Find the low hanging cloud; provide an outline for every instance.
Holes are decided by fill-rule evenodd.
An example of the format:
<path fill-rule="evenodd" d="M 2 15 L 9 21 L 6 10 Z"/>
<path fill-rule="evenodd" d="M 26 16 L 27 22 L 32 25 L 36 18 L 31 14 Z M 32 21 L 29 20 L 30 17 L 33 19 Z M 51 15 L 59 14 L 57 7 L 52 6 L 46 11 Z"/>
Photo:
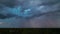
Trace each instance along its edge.
<path fill-rule="evenodd" d="M 3 22 L 4 24 L 0 25 L 0 27 L 30 27 L 30 26 L 32 27 L 31 24 L 33 23 L 31 22 L 31 24 L 28 23 L 29 21 L 34 20 L 33 18 L 36 17 L 37 18 L 38 15 L 40 17 L 41 16 L 41 18 L 43 17 L 41 15 L 45 15 L 46 13 L 48 13 L 48 12 L 54 12 L 54 11 L 57 11 L 60 10 L 60 0 L 0 0 L 0 17 L 1 19 L 0 19 L 0 22 Z M 30 18 L 30 19 L 25 19 L 25 18 Z M 6 18 L 4 19 L 4 18 Z M 30 19 L 32 19 L 30 20 Z M 45 13 L 45 14 L 44 14 Z"/>

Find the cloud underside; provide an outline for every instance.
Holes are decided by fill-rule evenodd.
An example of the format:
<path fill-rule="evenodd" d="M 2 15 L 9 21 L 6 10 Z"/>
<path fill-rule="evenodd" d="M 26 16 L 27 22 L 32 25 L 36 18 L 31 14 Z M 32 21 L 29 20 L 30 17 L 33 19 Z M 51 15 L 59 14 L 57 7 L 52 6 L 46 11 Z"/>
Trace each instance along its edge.
<path fill-rule="evenodd" d="M 3 15 L 6 14 L 5 16 L 2 16 L 0 18 L 8 17 L 7 18 L 10 17 L 11 15 L 17 15 L 17 16 L 20 16 L 25 18 L 25 17 L 29 17 L 29 18 L 34 16 L 40 16 L 41 14 L 47 13 L 52 11 L 57 11 L 57 10 L 60 10 L 59 6 L 60 7 L 60 0 L 28 0 L 28 1 L 27 0 L 18 0 L 18 1 L 17 0 L 5 0 L 3 1 L 3 0 L 0 0 L 0 9 L 1 11 L 0 12 L 2 12 Z M 16 8 L 14 8 L 14 6 L 20 3 L 19 7 Z M 6 14 L 7 11 L 9 13 L 11 14 L 10 16 L 7 16 L 8 14 Z M 2 11 L 3 9 L 5 12 Z M 17 3 L 15 3 L 17 1 Z M 8 7 L 7 9 L 6 7 Z M 30 9 L 29 11 L 28 9 Z M 21 8 L 20 7 L 21 6 Z M 22 9 L 20 10 L 20 9 Z M 19 2 L 18 2 L 19 1 Z M 5 9 L 4 9 L 5 8 Z M 25 11 L 26 10 L 26 11 Z"/>

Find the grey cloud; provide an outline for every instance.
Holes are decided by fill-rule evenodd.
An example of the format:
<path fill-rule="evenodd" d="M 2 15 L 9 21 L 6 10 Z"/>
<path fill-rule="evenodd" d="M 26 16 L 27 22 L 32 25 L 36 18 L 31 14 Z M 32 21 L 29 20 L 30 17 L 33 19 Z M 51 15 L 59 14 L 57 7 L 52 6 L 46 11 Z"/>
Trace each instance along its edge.
<path fill-rule="evenodd" d="M 53 14 L 54 12 L 56 13 L 59 12 L 58 10 L 60 10 L 60 0 L 19 0 L 19 1 L 17 1 L 17 4 L 15 4 L 15 0 L 4 0 L 4 1 L 3 0 L 0 0 L 0 13 L 1 14 L 0 17 L 2 18 L 3 17 L 5 18 L 6 17 L 6 19 L 0 19 L 0 22 L 4 22 L 5 24 L 0 25 L 0 27 L 35 27 L 36 26 L 36 27 L 40 27 L 41 24 L 41 28 L 43 26 L 44 27 L 46 25 L 47 26 L 46 22 L 45 24 L 42 24 L 45 19 L 49 19 L 49 18 L 45 18 L 46 17 L 46 14 L 49 14 L 52 13 Z M 15 7 L 15 5 L 19 4 L 19 6 L 18 7 Z M 41 20 L 41 23 L 39 22 L 39 19 Z M 31 9 L 31 10 L 28 10 L 28 9 Z M 37 23 L 37 26 L 36 26 L 36 23 Z M 13 7 L 13 8 L 10 8 Z M 57 11 L 57 12 L 54 11 Z M 21 6 L 21 8 L 20 7 Z M 20 10 L 20 9 L 22 9 Z M 29 15 L 27 16 L 27 15 Z M 38 21 L 36 22 L 36 21 Z M 26 11 L 25 11 L 26 10 Z M 16 12 L 17 12 L 17 13 Z M 52 13 L 53 12 L 53 13 Z M 31 16 L 30 16 L 31 15 Z M 36 18 L 35 17 L 36 17 Z M 38 17 L 39 17 L 39 18 Z M 52 18 L 52 17 L 51 17 Z M 26 18 L 26 19 L 25 19 Z M 38 19 L 37 18 L 38 18 Z M 45 19 L 44 19 L 45 18 Z M 47 21 L 47 20 L 46 20 Z M 6 22 L 6 23 L 5 22 Z M 39 25 L 39 26 L 38 26 Z"/>

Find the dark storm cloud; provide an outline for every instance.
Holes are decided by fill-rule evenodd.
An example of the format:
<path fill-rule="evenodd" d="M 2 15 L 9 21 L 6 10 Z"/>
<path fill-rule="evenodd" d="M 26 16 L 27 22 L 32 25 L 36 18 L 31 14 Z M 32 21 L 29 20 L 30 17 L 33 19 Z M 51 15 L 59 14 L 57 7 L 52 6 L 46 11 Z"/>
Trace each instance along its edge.
<path fill-rule="evenodd" d="M 31 17 L 35 18 L 33 16 L 40 16 L 43 12 L 43 14 L 48 12 L 52 12 L 55 11 L 60 10 L 59 6 L 60 8 L 60 0 L 27 0 L 29 1 L 25 0 L 24 1 L 22 0 L 22 3 L 21 0 L 19 1 L 23 4 L 21 4 L 22 8 L 22 11 L 24 14 L 26 14 L 22 16 L 25 17 L 25 15 L 30 15 L 32 16 L 28 16 L 30 18 Z M 31 11 L 28 10 L 29 8 L 30 10 Z M 28 11 L 23 11 L 26 10 Z M 29 12 L 30 12 L 30 13 L 29 14 Z M 26 17 L 27 18 L 27 16 Z"/>
<path fill-rule="evenodd" d="M 16 14 L 20 16 L 21 12 L 23 16 L 22 17 L 29 17 L 29 18 L 35 15 L 36 16 L 36 15 L 40 15 L 41 13 L 45 13 L 50 11 L 56 11 L 56 10 L 60 10 L 59 6 L 60 7 L 60 3 L 59 2 L 60 2 L 60 0 L 0 0 L 0 7 L 1 9 L 0 10 L 2 11 L 2 13 L 6 11 L 6 12 L 8 12 L 8 13 L 10 12 Z M 20 8 L 18 7 L 18 8 L 15 7 L 15 8 L 11 8 L 11 7 L 14 7 L 15 5 L 19 4 L 22 8 Z M 5 11 L 2 11 L 2 10 L 4 10 L 3 8 L 5 8 Z M 6 7 L 10 7 L 10 8 L 6 8 Z M 22 9 L 22 10 L 19 10 L 19 9 Z M 16 12 L 18 12 L 18 14 Z M 5 15 L 6 13 L 4 13 Z M 30 17 L 29 15 L 31 15 Z M 28 9 L 30 9 L 28 10 Z M 26 11 L 25 10 L 26 10 Z M 20 14 L 19 14 L 20 13 Z"/>
<path fill-rule="evenodd" d="M 13 6 L 17 4 L 15 2 L 17 1 L 15 0 L 0 0 L 0 4 L 4 4 L 6 6 L 11 7 L 15 7 Z"/>
<path fill-rule="evenodd" d="M 40 24 L 42 26 L 46 25 L 45 23 L 44 24 L 42 24 L 43 23 L 43 20 L 45 20 L 46 19 L 45 16 L 42 17 L 42 15 L 44 15 L 49 13 L 51 13 L 55 11 L 57 11 L 60 10 L 60 0 L 16 0 L 16 1 L 15 0 L 0 0 L 0 18 L 6 18 L 6 19 L 0 19 L 0 22 L 4 22 L 4 24 L 0 25 L 0 27 L 34 27 L 34 24 L 36 26 L 36 23 L 37 23 L 37 25 L 39 25 L 39 26 L 36 27 L 40 27 Z M 15 7 L 15 5 L 20 5 Z M 41 20 L 41 24 L 39 20 Z M 15 16 L 16 14 L 17 16 Z M 35 19 L 34 17 L 36 17 Z M 40 19 L 38 17 L 40 17 Z M 25 18 L 27 18 L 26 20 Z M 37 16 L 39 16 L 37 17 Z M 17 2 L 16 2 L 17 1 Z M 13 8 L 12 8 L 13 7 Z M 21 7 L 21 8 L 20 8 Z M 20 9 L 21 9 L 21 10 Z M 22 18 L 21 18 L 22 17 Z M 28 18 L 29 18 L 29 19 Z M 32 18 L 32 19 L 31 18 Z M 38 19 L 37 19 L 38 18 Z M 45 18 L 45 19 L 44 19 Z M 31 19 L 31 20 L 30 19 Z M 5 23 L 6 22 L 6 23 Z"/>
<path fill-rule="evenodd" d="M 0 0 L 0 17 L 1 19 L 10 18 L 16 15 L 9 13 L 8 9 L 9 10 L 7 7 L 11 7 L 10 8 L 15 5 L 13 4 L 14 0 L 13 0 Z"/>

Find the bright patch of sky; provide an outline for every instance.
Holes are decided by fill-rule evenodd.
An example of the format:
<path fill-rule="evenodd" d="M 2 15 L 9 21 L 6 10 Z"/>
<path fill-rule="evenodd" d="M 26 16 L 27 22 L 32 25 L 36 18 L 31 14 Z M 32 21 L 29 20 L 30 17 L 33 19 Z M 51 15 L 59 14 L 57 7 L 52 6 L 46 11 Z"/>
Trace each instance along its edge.
<path fill-rule="evenodd" d="M 21 13 L 22 7 L 20 6 L 13 8 L 9 8 L 7 7 L 3 9 L 8 13 L 14 14 L 19 16 L 28 17 L 26 16 L 31 16 L 31 9 L 28 9 L 24 10 L 23 14 L 22 11 Z"/>
<path fill-rule="evenodd" d="M 20 6 L 13 8 L 9 8 L 9 10 L 8 11 L 13 14 L 20 16 L 21 8 Z"/>

